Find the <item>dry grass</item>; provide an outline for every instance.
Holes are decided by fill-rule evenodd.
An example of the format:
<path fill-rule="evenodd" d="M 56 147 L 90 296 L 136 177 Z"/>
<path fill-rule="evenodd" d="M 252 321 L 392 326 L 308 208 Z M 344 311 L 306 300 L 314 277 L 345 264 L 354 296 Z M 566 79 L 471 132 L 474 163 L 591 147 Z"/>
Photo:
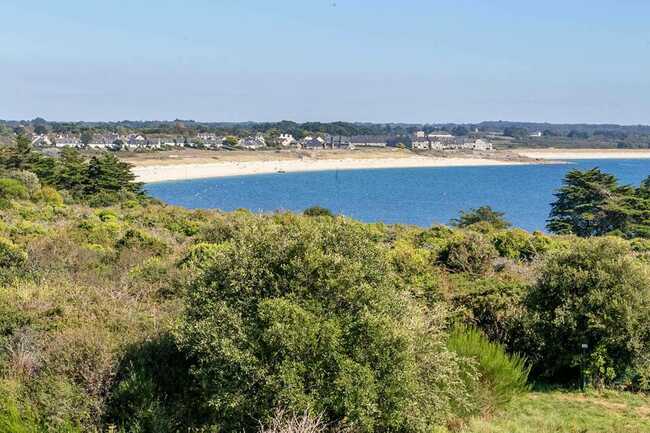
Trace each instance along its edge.
<path fill-rule="evenodd" d="M 307 412 L 300 415 L 291 414 L 282 409 L 278 409 L 269 423 L 265 426 L 260 426 L 259 433 L 322 433 L 328 430 L 326 424 L 323 420 L 322 415 L 314 416 Z"/>

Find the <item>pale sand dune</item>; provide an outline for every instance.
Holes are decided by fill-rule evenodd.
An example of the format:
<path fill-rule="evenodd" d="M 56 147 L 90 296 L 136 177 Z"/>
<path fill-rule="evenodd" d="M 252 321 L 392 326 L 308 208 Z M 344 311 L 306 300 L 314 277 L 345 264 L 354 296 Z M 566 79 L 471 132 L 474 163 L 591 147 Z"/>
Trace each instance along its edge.
<path fill-rule="evenodd" d="M 147 183 L 174 180 L 209 178 L 287 172 L 293 172 L 390 168 L 473 166 L 506 165 L 525 164 L 524 162 L 490 160 L 492 159 L 452 157 L 448 158 L 411 156 L 410 157 L 357 159 L 309 159 L 277 160 L 245 161 L 227 161 L 211 163 L 197 163 L 165 164 L 155 165 L 150 163 L 141 165 L 136 164 L 133 171 L 139 181 Z"/>
<path fill-rule="evenodd" d="M 632 159 L 643 159 L 650 158 L 650 150 L 640 149 L 558 149 L 548 148 L 546 149 L 514 149 L 513 152 L 525 157 L 541 159 Z"/>

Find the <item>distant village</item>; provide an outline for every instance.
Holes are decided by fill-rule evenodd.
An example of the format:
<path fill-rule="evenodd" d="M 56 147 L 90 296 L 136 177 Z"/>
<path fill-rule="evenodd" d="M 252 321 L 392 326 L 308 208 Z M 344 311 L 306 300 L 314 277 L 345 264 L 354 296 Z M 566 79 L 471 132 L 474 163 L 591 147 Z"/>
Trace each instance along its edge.
<path fill-rule="evenodd" d="M 298 139 L 287 133 L 283 133 L 269 137 L 261 134 L 238 137 L 221 135 L 214 133 L 199 133 L 193 136 L 164 134 L 147 134 L 137 133 L 119 134 L 115 133 L 75 134 L 69 133 L 51 134 L 32 134 L 31 138 L 33 146 L 42 147 L 72 147 L 82 149 L 100 149 L 116 151 L 149 151 L 187 147 L 217 150 L 232 150 L 236 149 L 261 150 L 268 148 L 291 148 L 315 150 L 397 147 L 418 150 L 453 151 L 462 150 L 493 151 L 493 144 L 485 138 L 472 138 L 468 136 L 459 137 L 443 131 L 428 133 L 418 131 L 409 136 L 365 135 L 346 136 L 325 134 L 321 135 L 311 135 Z"/>

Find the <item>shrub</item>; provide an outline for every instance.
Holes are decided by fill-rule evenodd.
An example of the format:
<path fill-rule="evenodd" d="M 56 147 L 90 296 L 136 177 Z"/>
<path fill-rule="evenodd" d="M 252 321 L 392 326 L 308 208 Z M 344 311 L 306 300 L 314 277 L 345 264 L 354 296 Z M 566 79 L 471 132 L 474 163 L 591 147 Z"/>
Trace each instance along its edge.
<path fill-rule="evenodd" d="M 20 407 L 16 401 L 7 396 L 0 395 L 0 432 L 7 433 L 37 433 L 41 430 L 33 410 Z"/>
<path fill-rule="evenodd" d="M 507 229 L 511 224 L 504 217 L 504 213 L 493 210 L 490 206 L 483 206 L 466 212 L 461 210 L 459 217 L 451 220 L 451 224 L 456 227 L 463 228 L 468 228 L 473 225 L 478 224 L 490 225 L 494 229 Z"/>
<path fill-rule="evenodd" d="M 303 211 L 303 215 L 308 216 L 316 217 L 317 216 L 322 216 L 333 217 L 334 215 L 331 210 L 318 206 L 313 206 L 309 208 L 308 208 Z"/>
<path fill-rule="evenodd" d="M 10 227 L 9 230 L 11 236 L 14 240 L 20 237 L 28 237 L 32 236 L 45 234 L 46 232 L 45 228 L 41 224 L 34 223 L 27 221 L 21 221 L 14 225 Z"/>
<path fill-rule="evenodd" d="M 254 428 L 256 420 L 268 421 L 278 406 L 295 413 L 325 413 L 329 422 L 346 419 L 351 427 L 362 432 L 395 430 L 405 432 L 428 431 L 452 415 L 452 407 L 470 405 L 465 388 L 460 385 L 459 367 L 453 355 L 446 350 L 442 341 L 442 317 L 440 312 L 427 311 L 413 302 L 399 286 L 383 248 L 367 239 L 367 228 L 336 219 L 291 219 L 285 224 L 281 220 L 260 220 L 241 228 L 220 250 L 216 259 L 189 290 L 186 311 L 176 335 L 181 348 L 193 362 L 192 371 L 200 386 L 201 398 L 196 404 L 210 409 L 215 430 L 234 431 Z"/>
<path fill-rule="evenodd" d="M 497 257 L 497 252 L 484 236 L 479 233 L 468 231 L 457 235 L 449 241 L 440 254 L 440 259 L 451 271 L 464 272 L 477 275 L 486 273 L 490 268 L 494 259 Z"/>
<path fill-rule="evenodd" d="M 27 260 L 27 254 L 16 246 L 10 241 L 6 239 L 0 237 L 0 268 L 4 268 L 17 267 L 23 265 Z"/>
<path fill-rule="evenodd" d="M 522 260 L 530 260 L 545 252 L 548 248 L 547 238 L 543 235 L 539 233 L 532 235 L 520 229 L 514 229 L 510 230 L 497 232 L 492 235 L 492 242 L 500 256 L 513 259 Z"/>
<path fill-rule="evenodd" d="M 29 171 L 23 170 L 17 170 L 9 172 L 9 177 L 18 180 L 21 184 L 25 186 L 30 196 L 34 195 L 41 189 L 41 184 L 37 175 Z"/>
<path fill-rule="evenodd" d="M 525 331 L 523 327 L 523 322 L 526 312 L 523 302 L 527 287 L 523 283 L 516 281 L 505 281 L 492 277 L 463 281 L 465 288 L 456 287 L 451 303 L 460 310 L 465 323 L 482 331 L 489 339 L 500 343 L 511 350 L 525 341 Z"/>
<path fill-rule="evenodd" d="M 19 181 L 15 179 L 1 178 L 0 181 L 0 198 L 8 200 L 11 199 L 29 199 L 29 192 L 27 188 Z"/>
<path fill-rule="evenodd" d="M 512 355 L 507 354 L 501 345 L 491 342 L 478 330 L 465 327 L 455 327 L 449 336 L 448 347 L 461 356 L 473 359 L 480 374 L 480 385 L 484 405 L 489 411 L 502 407 L 518 394 L 525 392 L 529 389 L 527 382 L 530 370 L 524 358 L 516 354 Z"/>
<path fill-rule="evenodd" d="M 63 196 L 55 189 L 49 186 L 42 186 L 40 193 L 41 199 L 46 203 L 55 206 L 63 206 L 64 202 Z"/>
<path fill-rule="evenodd" d="M 224 244 L 216 244 L 201 242 L 190 247 L 179 263 L 181 267 L 194 270 L 203 270 L 208 269 L 212 266 L 219 256 L 219 254 L 228 246 Z"/>
<path fill-rule="evenodd" d="M 417 235 L 414 242 L 417 247 L 428 249 L 436 253 L 436 254 L 443 249 L 454 236 L 454 231 L 448 227 L 440 225 L 435 225 Z"/>
<path fill-rule="evenodd" d="M 648 265 L 634 256 L 627 242 L 616 238 L 595 238 L 587 240 L 576 240 L 571 250 L 559 250 L 551 253 L 544 264 L 537 284 L 530 289 L 525 301 L 531 313 L 535 332 L 540 344 L 539 350 L 535 355 L 536 371 L 545 378 L 565 383 L 574 382 L 579 376 L 579 367 L 582 361 L 581 344 L 589 344 L 586 356 L 589 360 L 587 367 L 592 373 L 591 379 L 596 383 L 606 384 L 621 379 L 632 366 L 650 350 L 650 336 L 647 330 L 647 324 L 650 317 L 650 275 Z"/>
<path fill-rule="evenodd" d="M 103 423 L 124 427 L 124 432 L 142 432 L 173 433 L 181 431 L 203 431 L 192 427 L 206 423 L 206 410 L 202 406 L 199 395 L 196 394 L 196 386 L 190 374 L 189 363 L 170 335 L 164 334 L 128 347 L 118 366 L 116 378 L 109 393 Z"/>
<path fill-rule="evenodd" d="M 116 243 L 116 247 L 121 250 L 129 248 L 149 251 L 155 255 L 161 255 L 167 252 L 169 247 L 161 240 L 147 233 L 137 229 L 129 228 L 124 234 Z"/>
<path fill-rule="evenodd" d="M 429 250 L 414 247 L 411 243 L 406 240 L 402 239 L 395 241 L 389 253 L 389 257 L 397 274 L 403 281 L 404 285 L 410 289 L 413 294 L 430 302 L 438 300 L 440 279 L 438 270 L 431 265 L 431 253 Z"/>

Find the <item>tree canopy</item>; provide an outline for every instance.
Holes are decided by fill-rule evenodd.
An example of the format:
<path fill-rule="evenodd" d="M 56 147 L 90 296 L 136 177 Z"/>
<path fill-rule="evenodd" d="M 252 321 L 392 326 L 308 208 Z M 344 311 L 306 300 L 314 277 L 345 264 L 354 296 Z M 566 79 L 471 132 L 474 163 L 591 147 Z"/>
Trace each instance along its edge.
<path fill-rule="evenodd" d="M 26 137 L 18 135 L 14 145 L 3 148 L 0 154 L 0 169 L 11 171 L 19 170 L 32 172 L 37 175 L 40 182 L 66 191 L 78 199 L 85 200 L 95 197 L 101 196 L 103 204 L 118 201 L 121 194 L 130 194 L 139 196 L 143 194 L 142 184 L 135 182 L 135 177 L 131 171 L 129 164 L 121 161 L 113 154 L 105 153 L 88 159 L 75 149 L 65 147 L 58 158 L 46 156 L 34 150 Z"/>
<path fill-rule="evenodd" d="M 555 195 L 557 199 L 552 204 L 547 226 L 551 232 L 561 234 L 575 234 L 582 237 L 610 234 L 617 234 L 627 237 L 646 236 L 650 235 L 650 203 L 648 191 L 649 179 L 645 180 L 638 189 L 628 186 L 620 186 L 615 176 L 602 172 L 597 168 L 584 171 L 572 170 L 566 175 L 562 186 Z"/>
<path fill-rule="evenodd" d="M 493 210 L 490 206 L 481 206 L 481 207 L 469 210 L 470 211 L 461 211 L 459 217 L 451 220 L 451 224 L 456 227 L 465 228 L 473 224 L 481 222 L 489 224 L 496 229 L 504 229 L 510 227 L 511 223 L 504 218 L 504 213 Z"/>

